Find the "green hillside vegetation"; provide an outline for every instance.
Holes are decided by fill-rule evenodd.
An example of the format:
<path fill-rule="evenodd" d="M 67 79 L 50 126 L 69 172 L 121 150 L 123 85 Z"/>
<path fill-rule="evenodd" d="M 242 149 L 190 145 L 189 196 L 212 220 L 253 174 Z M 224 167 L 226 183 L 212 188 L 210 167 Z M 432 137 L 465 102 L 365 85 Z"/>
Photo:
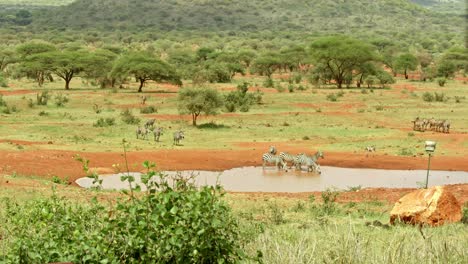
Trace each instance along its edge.
<path fill-rule="evenodd" d="M 66 5 L 71 3 L 76 0 L 0 0 L 0 5 L 15 6 L 21 6 L 25 7 L 32 6 L 59 6 Z"/>

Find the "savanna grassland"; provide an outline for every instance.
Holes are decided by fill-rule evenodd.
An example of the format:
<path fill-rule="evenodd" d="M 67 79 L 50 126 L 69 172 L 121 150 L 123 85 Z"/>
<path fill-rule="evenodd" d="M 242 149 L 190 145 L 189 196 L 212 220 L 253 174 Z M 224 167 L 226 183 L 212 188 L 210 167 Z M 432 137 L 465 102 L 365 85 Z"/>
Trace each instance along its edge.
<path fill-rule="evenodd" d="M 196 188 L 189 181 L 178 179 L 170 183 L 159 170 L 202 170 L 219 171 L 237 167 L 262 165 L 262 156 L 272 144 L 280 151 L 313 153 L 319 149 L 326 154 L 320 165 L 359 168 L 401 169 L 425 169 L 428 164 L 423 145 L 426 140 L 438 141 L 431 169 L 468 171 L 468 86 L 463 1 L 398 0 L 306 1 L 211 1 L 60 0 L 24 1 L 0 0 L 0 200 L 0 263 L 7 263 L 303 263 L 467 263 L 468 184 L 446 186 L 464 206 L 462 222 L 433 228 L 425 226 L 389 225 L 389 213 L 394 203 L 411 189 L 374 189 L 351 186 L 348 190 L 301 193 L 225 193 L 221 187 Z M 154 191 L 141 191 L 138 187 L 122 192 L 78 188 L 74 182 L 77 178 L 89 176 L 97 180 L 98 173 L 112 173 L 116 169 L 145 172 L 141 180 Z M 450 121 L 450 131 L 415 131 L 413 122 L 416 117 Z M 147 139 L 137 139 L 137 129 L 150 119 L 156 119 L 155 126 L 164 129 L 158 143 L 150 132 Z M 180 144 L 174 144 L 173 134 L 183 130 L 185 137 Z M 123 176 L 122 181 L 134 182 L 133 176 Z M 366 152 L 368 146 L 375 146 L 376 152 Z"/>

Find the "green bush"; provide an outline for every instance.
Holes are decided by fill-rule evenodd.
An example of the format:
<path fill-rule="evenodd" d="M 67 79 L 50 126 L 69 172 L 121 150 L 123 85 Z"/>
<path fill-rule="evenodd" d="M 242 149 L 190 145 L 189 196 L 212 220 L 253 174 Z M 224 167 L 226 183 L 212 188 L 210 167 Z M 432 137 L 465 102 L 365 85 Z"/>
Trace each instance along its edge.
<path fill-rule="evenodd" d="M 288 87 L 288 91 L 291 93 L 293 93 L 295 89 L 294 85 L 293 84 L 289 84 Z"/>
<path fill-rule="evenodd" d="M 433 102 L 435 99 L 433 94 L 428 92 L 425 92 L 422 97 L 423 101 L 429 102 Z"/>
<path fill-rule="evenodd" d="M 55 103 L 57 107 L 64 107 L 66 103 L 70 102 L 69 101 L 69 98 L 65 95 L 64 95 L 61 93 L 60 93 L 56 95 L 54 99 L 55 99 Z"/>
<path fill-rule="evenodd" d="M 132 111 L 130 109 L 126 109 L 122 111 L 120 115 L 121 115 L 121 119 L 124 123 L 132 125 L 136 125 L 140 123 L 140 119 L 133 115 Z"/>
<path fill-rule="evenodd" d="M 3 106 L 7 106 L 7 104 L 5 100 L 4 102 L 3 96 L 4 95 L 0 94 L 0 107 Z"/>
<path fill-rule="evenodd" d="M 152 106 L 146 106 L 141 108 L 140 109 L 140 113 L 143 114 L 147 114 L 156 113 L 157 111 L 156 107 Z"/>
<path fill-rule="evenodd" d="M 447 81 L 447 79 L 445 78 L 439 78 L 438 77 L 437 82 L 440 87 L 444 87 Z"/>
<path fill-rule="evenodd" d="M 50 96 L 48 92 L 49 91 L 42 91 L 42 92 L 37 94 L 36 97 L 36 101 L 37 105 L 47 105 L 49 98 L 50 100 Z"/>
<path fill-rule="evenodd" d="M 236 91 L 232 91 L 226 95 L 225 94 L 224 100 L 225 112 L 234 112 L 239 109 L 242 112 L 248 112 L 253 104 L 257 103 L 257 104 L 261 103 L 262 99 L 262 95 L 257 89 L 257 93 L 248 93 L 248 89 L 249 85 L 248 83 L 238 84 Z"/>
<path fill-rule="evenodd" d="M 274 86 L 274 82 L 272 78 L 267 78 L 264 83 L 263 85 L 267 88 L 274 88 L 275 84 Z"/>
<path fill-rule="evenodd" d="M 94 199 L 91 203 L 83 205 L 55 195 L 47 199 L 36 199 L 19 204 L 10 200 L 3 202 L 4 214 L 0 215 L 3 224 L 12 231 L 2 235 L 2 241 L 6 248 L 0 257 L 0 262 L 11 263 L 48 263 L 55 262 L 94 263 L 98 260 L 102 263 L 236 263 L 242 260 L 244 254 L 241 251 L 239 229 L 228 205 L 222 201 L 223 192 L 220 187 L 204 187 L 199 189 L 187 180 L 177 177 L 170 181 L 165 175 L 151 170 L 142 177 L 142 181 L 150 190 L 139 196 L 132 195 L 136 188 L 128 193 L 129 198 L 118 200 L 115 205 L 104 207 Z M 133 176 L 123 176 L 122 181 L 134 182 Z M 150 181 L 151 176 L 157 178 L 157 183 Z M 148 168 L 154 165 L 144 164 Z"/>
<path fill-rule="evenodd" d="M 326 97 L 326 99 L 330 101 L 335 102 L 338 100 L 338 96 L 334 93 L 330 93 L 332 94 L 328 94 Z"/>
<path fill-rule="evenodd" d="M 115 125 L 115 118 L 100 118 L 92 125 L 95 127 L 106 127 Z"/>
<path fill-rule="evenodd" d="M 4 87 L 4 88 L 8 87 L 7 79 L 3 76 L 1 72 L 0 73 L 0 87 Z"/>

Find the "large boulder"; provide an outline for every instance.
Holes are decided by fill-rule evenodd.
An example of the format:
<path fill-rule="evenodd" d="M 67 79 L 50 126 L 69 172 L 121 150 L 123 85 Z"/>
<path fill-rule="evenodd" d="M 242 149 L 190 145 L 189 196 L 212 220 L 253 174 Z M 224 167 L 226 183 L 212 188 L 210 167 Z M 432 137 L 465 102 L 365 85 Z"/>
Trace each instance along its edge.
<path fill-rule="evenodd" d="M 390 214 L 390 223 L 392 224 L 398 220 L 402 222 L 413 224 L 426 224 L 432 226 L 438 226 L 447 223 L 459 222 L 462 218 L 462 208 L 460 204 L 454 196 L 444 188 L 440 186 L 436 186 L 428 189 L 420 189 L 412 192 L 404 196 L 399 200 L 396 203 Z"/>

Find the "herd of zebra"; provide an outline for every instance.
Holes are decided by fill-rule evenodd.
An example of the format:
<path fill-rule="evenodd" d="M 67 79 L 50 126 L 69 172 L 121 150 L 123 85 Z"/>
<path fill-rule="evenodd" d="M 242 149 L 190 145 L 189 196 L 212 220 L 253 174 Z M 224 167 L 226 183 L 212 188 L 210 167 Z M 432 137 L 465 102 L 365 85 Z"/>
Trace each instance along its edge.
<path fill-rule="evenodd" d="M 435 131 L 445 133 L 449 133 L 451 123 L 447 120 L 437 120 L 433 118 L 429 119 L 416 117 L 416 118 L 413 122 L 412 120 L 413 126 L 413 130 L 415 131 L 419 131 L 423 132 L 427 130 Z"/>
<path fill-rule="evenodd" d="M 154 125 L 156 121 L 156 119 L 150 119 L 145 122 L 143 127 L 139 126 L 137 127 L 136 132 L 136 137 L 137 139 L 141 139 L 148 140 L 148 135 L 151 134 L 154 136 L 154 141 L 158 143 L 160 138 L 163 134 L 163 128 L 161 127 L 154 127 Z M 179 145 L 181 140 L 185 138 L 183 130 L 179 130 L 173 133 L 173 144 L 175 145 Z"/>
<path fill-rule="evenodd" d="M 281 152 L 277 156 L 277 151 L 274 146 L 270 146 L 268 153 L 263 154 L 262 158 L 263 162 L 263 167 L 264 169 L 266 164 L 273 164 L 280 170 L 288 171 L 288 163 L 290 164 L 289 169 L 290 169 L 294 166 L 296 170 L 302 170 L 302 167 L 305 166 L 308 172 L 314 172 L 320 174 L 321 172 L 320 166 L 317 162 L 319 158 L 324 158 L 323 152 L 319 151 L 314 154 L 315 155 L 310 156 L 304 153 L 300 153 L 296 155 L 293 155 L 287 152 Z"/>

